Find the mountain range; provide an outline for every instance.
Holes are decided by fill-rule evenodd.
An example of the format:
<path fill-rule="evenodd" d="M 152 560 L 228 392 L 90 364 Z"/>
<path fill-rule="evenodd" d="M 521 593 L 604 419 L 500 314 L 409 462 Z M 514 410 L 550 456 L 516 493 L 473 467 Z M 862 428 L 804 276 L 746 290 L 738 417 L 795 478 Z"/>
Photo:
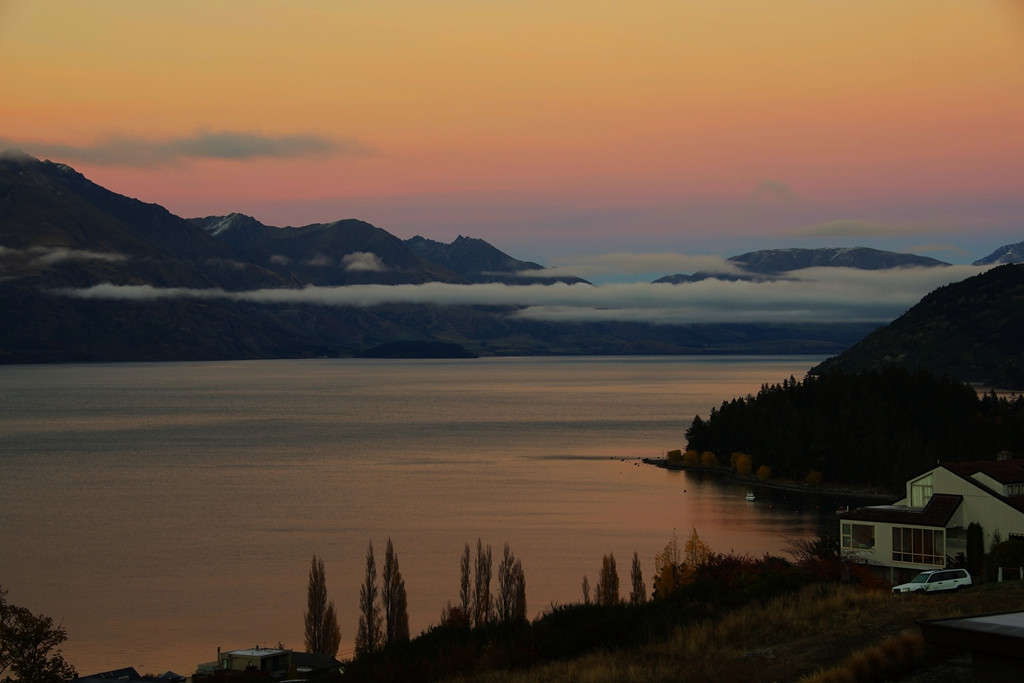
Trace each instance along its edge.
<path fill-rule="evenodd" d="M 758 281 L 785 278 L 787 273 L 802 269 L 820 267 L 841 267 L 865 270 L 879 270 L 903 267 L 935 267 L 951 265 L 938 260 L 913 254 L 884 251 L 863 247 L 846 248 L 827 248 L 805 249 L 798 248 L 761 250 L 731 257 L 726 260 L 735 266 L 735 270 L 724 272 L 699 271 L 692 274 L 676 274 L 665 276 L 654 281 L 658 283 L 680 284 L 708 279 Z"/>
<path fill-rule="evenodd" d="M 311 288 L 347 288 L 360 285 L 588 285 L 583 279 L 550 274 L 539 264 L 518 260 L 480 239 L 461 237 L 448 244 L 417 236 L 405 241 L 369 223 L 352 219 L 295 227 L 273 227 L 241 214 L 184 219 L 157 205 L 125 197 L 95 184 L 67 165 L 9 153 L 0 156 L 0 305 L 9 323 L 0 328 L 0 362 L 105 361 L 269 358 L 321 356 L 769 353 L 836 354 L 877 328 L 877 323 L 734 323 L 652 324 L 640 322 L 580 322 L 534 319 L 516 315 L 524 307 L 513 304 L 440 304 L 436 303 L 314 304 L 289 295 Z M 785 278 L 787 270 L 817 265 L 862 268 L 946 264 L 919 256 L 854 248 L 830 250 L 771 250 L 732 257 L 736 272 L 750 277 Z M 254 291 L 270 293 L 258 300 L 247 294 Z M 99 296 L 114 289 L 119 296 Z"/>
<path fill-rule="evenodd" d="M 980 266 L 1006 264 L 1024 263 L 1024 242 L 1017 243 L 1003 246 L 996 249 L 993 253 L 974 262 L 973 265 Z"/>

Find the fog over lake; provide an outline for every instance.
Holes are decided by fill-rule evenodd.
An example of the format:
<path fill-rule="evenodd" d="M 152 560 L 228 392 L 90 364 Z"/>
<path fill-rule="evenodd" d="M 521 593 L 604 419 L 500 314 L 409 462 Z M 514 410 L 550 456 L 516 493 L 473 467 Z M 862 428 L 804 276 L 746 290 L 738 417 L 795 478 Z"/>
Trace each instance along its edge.
<path fill-rule="evenodd" d="M 313 360 L 0 367 L 0 580 L 11 602 L 51 616 L 69 631 L 64 655 L 83 675 L 132 665 L 141 672 L 190 674 L 218 651 L 263 645 L 303 649 L 303 616 L 310 559 L 317 552 L 325 561 L 328 592 L 339 610 L 343 657 L 351 653 L 368 541 L 373 540 L 380 572 L 387 538 L 392 538 L 408 591 L 412 635 L 438 622 L 445 603 L 458 601 L 460 556 L 465 542 L 490 544 L 497 563 L 506 540 L 524 567 L 530 617 L 556 605 L 580 600 L 584 574 L 594 586 L 603 554 L 614 553 L 625 587 L 633 552 L 638 551 L 649 590 L 655 557 L 676 530 L 682 538 L 693 526 L 715 551 L 781 555 L 787 540 L 812 536 L 826 523 L 832 501 L 802 500 L 764 490 L 755 504 L 744 501 L 745 489 L 709 477 L 668 471 L 637 462 L 685 445 L 685 432 L 694 415 L 793 375 L 800 379 L 821 357 L 763 357 L 495 358 L 464 360 Z"/>

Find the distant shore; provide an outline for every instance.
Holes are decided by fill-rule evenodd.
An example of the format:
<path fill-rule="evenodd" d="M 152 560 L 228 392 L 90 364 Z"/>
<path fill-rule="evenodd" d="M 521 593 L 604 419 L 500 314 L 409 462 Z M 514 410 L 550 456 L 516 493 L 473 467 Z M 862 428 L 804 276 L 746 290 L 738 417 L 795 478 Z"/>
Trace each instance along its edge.
<path fill-rule="evenodd" d="M 763 480 L 751 475 L 742 475 L 732 470 L 689 466 L 676 462 L 671 462 L 666 458 L 642 458 L 643 463 L 666 469 L 705 473 L 717 476 L 735 483 L 771 489 L 855 499 L 876 501 L 880 503 L 890 503 L 899 500 L 902 496 L 883 490 L 836 484 L 823 484 L 813 485 L 800 481 L 780 479 L 769 479 Z"/>

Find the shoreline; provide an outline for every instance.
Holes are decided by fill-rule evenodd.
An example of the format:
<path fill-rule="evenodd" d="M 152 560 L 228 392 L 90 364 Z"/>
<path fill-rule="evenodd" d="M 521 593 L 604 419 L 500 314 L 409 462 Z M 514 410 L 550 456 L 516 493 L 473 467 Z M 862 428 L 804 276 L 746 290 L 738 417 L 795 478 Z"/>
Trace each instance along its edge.
<path fill-rule="evenodd" d="M 680 463 L 671 462 L 666 458 L 642 458 L 643 463 L 664 469 L 704 473 L 710 474 L 724 478 L 734 483 L 778 490 L 876 501 L 880 503 L 893 503 L 903 496 L 880 490 L 837 485 L 813 485 L 797 481 L 773 479 L 761 480 L 752 475 L 743 476 L 732 470 L 687 466 Z"/>

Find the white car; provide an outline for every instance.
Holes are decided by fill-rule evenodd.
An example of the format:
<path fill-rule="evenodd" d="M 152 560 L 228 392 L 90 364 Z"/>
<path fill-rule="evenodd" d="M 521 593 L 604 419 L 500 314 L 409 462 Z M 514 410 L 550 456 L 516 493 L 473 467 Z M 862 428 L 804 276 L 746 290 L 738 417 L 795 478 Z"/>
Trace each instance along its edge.
<path fill-rule="evenodd" d="M 932 570 L 923 572 L 914 577 L 910 582 L 893 587 L 893 593 L 923 592 L 931 592 L 951 590 L 960 590 L 973 584 L 970 574 L 964 569 L 948 569 L 946 570 Z"/>

